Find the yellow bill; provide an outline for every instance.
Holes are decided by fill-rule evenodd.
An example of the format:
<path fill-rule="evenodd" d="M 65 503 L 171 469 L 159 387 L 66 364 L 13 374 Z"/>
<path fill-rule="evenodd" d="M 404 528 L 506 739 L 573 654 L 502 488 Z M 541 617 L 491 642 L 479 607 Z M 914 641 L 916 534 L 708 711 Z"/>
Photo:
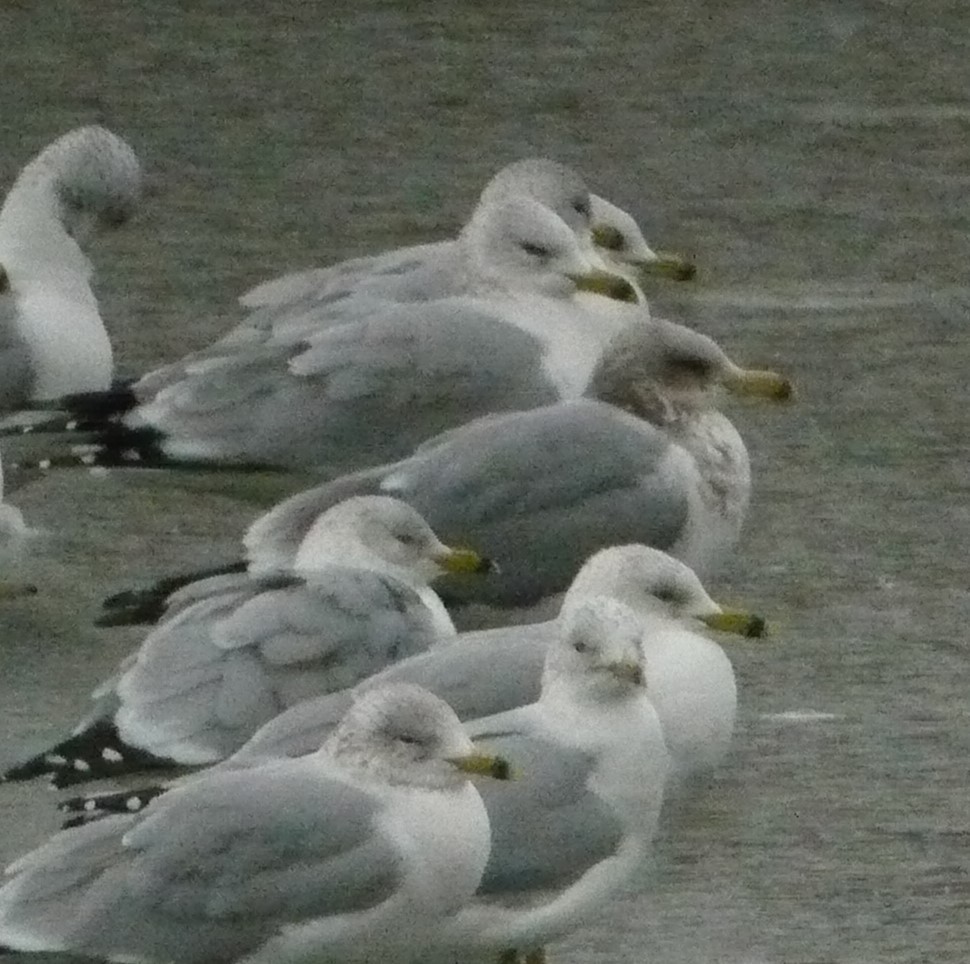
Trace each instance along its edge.
<path fill-rule="evenodd" d="M 658 276 L 677 281 L 689 281 L 695 278 L 697 271 L 696 264 L 685 257 L 670 252 L 658 252 L 656 260 L 651 262 L 646 262 L 640 265 L 640 273 L 642 277 L 653 277 Z"/>
<path fill-rule="evenodd" d="M 480 753 L 474 753 L 460 757 L 452 757 L 448 761 L 458 769 L 470 775 L 477 775 L 490 777 L 499 780 L 512 780 L 512 769 L 509 763 L 505 758 L 495 755 Z"/>
<path fill-rule="evenodd" d="M 762 616 L 738 610 L 724 610 L 720 612 L 701 617 L 701 621 L 710 628 L 751 638 L 762 638 L 768 635 L 767 622 Z"/>
<path fill-rule="evenodd" d="M 453 574 L 466 573 L 485 574 L 499 571 L 497 565 L 487 558 L 470 549 L 450 549 L 435 558 L 435 562 L 445 571 Z"/>
<path fill-rule="evenodd" d="M 728 390 L 735 394 L 778 401 L 790 401 L 794 395 L 794 387 L 789 379 L 775 372 L 759 370 L 749 370 L 737 368 L 723 377 L 723 383 Z"/>
<path fill-rule="evenodd" d="M 636 290 L 630 282 L 620 276 L 599 269 L 595 269 L 585 274 L 568 276 L 574 283 L 579 290 L 601 295 L 616 300 L 632 303 L 636 303 L 638 299 Z"/>

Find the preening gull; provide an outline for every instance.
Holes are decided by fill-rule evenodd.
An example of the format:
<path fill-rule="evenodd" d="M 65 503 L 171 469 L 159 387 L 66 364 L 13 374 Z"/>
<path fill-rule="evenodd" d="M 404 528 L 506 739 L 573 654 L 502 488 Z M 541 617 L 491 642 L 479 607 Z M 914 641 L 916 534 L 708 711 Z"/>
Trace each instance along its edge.
<path fill-rule="evenodd" d="M 736 710 L 736 688 L 731 663 L 718 645 L 699 631 L 704 627 L 747 636 L 764 635 L 764 619 L 742 612 L 723 609 L 708 595 L 693 570 L 664 553 L 642 545 L 625 545 L 602 550 L 587 561 L 571 585 L 563 603 L 561 620 L 590 599 L 608 597 L 634 610 L 643 625 L 642 648 L 648 668 L 647 693 L 659 715 L 671 757 L 672 777 L 676 784 L 719 763 L 729 748 Z M 558 620 L 465 633 L 454 641 L 396 663 L 359 686 L 363 688 L 388 682 L 410 682 L 424 687 L 444 698 L 465 721 L 526 706 L 538 699 L 546 650 L 562 629 Z M 342 691 L 302 702 L 262 727 L 243 748 L 219 766 L 229 768 L 250 766 L 272 758 L 310 753 L 322 742 L 349 706 L 354 694 Z M 64 808 L 85 815 L 106 810 L 136 808 L 165 788 L 153 787 L 134 792 L 74 798 Z"/>
<path fill-rule="evenodd" d="M 60 786 L 143 767 L 209 763 L 233 753 L 263 724 L 302 699 L 350 687 L 391 663 L 456 635 L 450 618 L 428 582 L 443 571 L 485 571 L 490 565 L 472 551 L 447 548 L 412 507 L 388 497 L 362 497 L 344 501 L 321 515 L 301 544 L 291 573 L 263 578 L 244 575 L 196 589 L 195 600 L 152 632 L 112 678 L 98 689 L 95 712 L 66 739 L 3 774 L 5 779 L 19 780 L 47 774 Z"/>
<path fill-rule="evenodd" d="M 446 918 L 465 904 L 477 887 L 489 854 L 489 825 L 484 806 L 467 773 L 507 776 L 508 765 L 478 752 L 444 702 L 413 686 L 393 686 L 368 691 L 353 705 L 324 748 L 298 760 L 282 760 L 243 772 L 203 774 L 165 795 L 143 813 L 116 816 L 59 834 L 6 869 L 9 880 L 0 891 L 0 943 L 15 949 L 68 951 L 111 960 L 199 964 L 215 962 L 406 961 L 433 945 Z"/>
<path fill-rule="evenodd" d="M 0 209 L 0 410 L 22 407 L 32 401 L 53 399 L 67 393 L 103 390 L 110 386 L 113 372 L 111 348 L 90 283 L 92 267 L 81 246 L 95 227 L 120 225 L 132 214 L 140 195 L 141 173 L 135 154 L 125 141 L 101 126 L 77 127 L 50 144 L 22 170 Z"/>
<path fill-rule="evenodd" d="M 100 449 L 94 460 L 107 464 L 193 462 L 272 465 L 318 469 L 331 476 L 403 455 L 431 435 L 492 411 L 528 408 L 581 394 L 601 351 L 619 328 L 645 317 L 637 305 L 628 305 L 629 314 L 595 316 L 577 302 L 576 291 L 586 288 L 624 301 L 634 292 L 630 283 L 593 265 L 564 221 L 536 202 L 519 200 L 494 212 L 503 225 L 495 249 L 503 251 L 500 272 L 510 287 L 490 296 L 463 296 L 413 306 L 359 299 L 343 323 L 308 332 L 298 325 L 255 345 L 218 346 L 144 376 L 129 392 L 76 397 L 67 406 Z"/>

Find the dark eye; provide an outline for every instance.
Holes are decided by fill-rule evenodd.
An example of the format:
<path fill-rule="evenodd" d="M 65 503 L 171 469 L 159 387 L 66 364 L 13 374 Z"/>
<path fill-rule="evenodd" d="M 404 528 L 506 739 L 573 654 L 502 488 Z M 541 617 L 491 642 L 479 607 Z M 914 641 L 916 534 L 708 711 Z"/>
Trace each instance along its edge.
<path fill-rule="evenodd" d="M 531 256 L 545 258 L 549 256 L 550 252 L 548 248 L 528 242 L 521 242 L 521 249 Z"/>
<path fill-rule="evenodd" d="M 582 641 L 576 641 L 573 645 L 575 651 L 579 653 L 584 653 L 589 649 L 586 643 Z"/>
<path fill-rule="evenodd" d="M 574 199 L 572 206 L 574 210 L 578 213 L 588 218 L 591 214 L 591 208 L 588 200 L 583 198 Z"/>
<path fill-rule="evenodd" d="M 419 539 L 416 535 L 408 533 L 399 533 L 397 536 L 397 540 L 402 544 L 406 546 L 414 546 L 419 543 Z"/>
<path fill-rule="evenodd" d="M 410 745 L 419 745 L 421 741 L 417 737 L 407 734 L 403 734 L 398 737 L 399 741 L 405 744 Z"/>
<path fill-rule="evenodd" d="M 670 603 L 677 603 L 680 599 L 680 595 L 677 589 L 672 586 L 661 586 L 654 592 L 654 596 L 659 600 Z"/>

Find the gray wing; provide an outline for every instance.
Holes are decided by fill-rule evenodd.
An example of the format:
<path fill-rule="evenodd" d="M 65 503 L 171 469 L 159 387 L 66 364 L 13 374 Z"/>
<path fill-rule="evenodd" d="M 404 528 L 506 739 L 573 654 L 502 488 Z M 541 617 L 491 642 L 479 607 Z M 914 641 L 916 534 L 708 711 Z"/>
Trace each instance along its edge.
<path fill-rule="evenodd" d="M 41 934 L 47 945 L 97 955 L 193 962 L 230 961 L 257 947 L 287 923 L 363 910 L 383 902 L 398 887 L 402 859 L 395 846 L 374 827 L 379 805 L 369 794 L 300 765 L 286 763 L 254 771 L 212 774 L 162 795 L 142 815 L 111 817 L 62 834 L 11 868 L 13 879 L 0 894 L 0 941 L 18 935 Z"/>
<path fill-rule="evenodd" d="M 291 339 L 295 337 L 309 337 L 345 321 L 360 320 L 379 312 L 393 311 L 393 306 L 410 303 L 427 303 L 466 294 L 468 286 L 467 265 L 460 249 L 448 243 L 427 246 L 427 250 L 383 261 L 378 271 L 348 270 L 326 279 L 317 274 L 315 287 L 298 297 L 291 298 L 284 303 L 263 308 L 252 313 L 240 327 L 263 331 L 272 339 Z"/>
<path fill-rule="evenodd" d="M 543 623 L 462 634 L 457 640 L 437 645 L 425 653 L 400 661 L 360 684 L 360 688 L 391 682 L 408 682 L 423 686 L 448 702 L 462 719 L 470 719 L 526 705 L 538 699 L 546 646 L 555 633 L 554 623 Z M 220 766 L 224 768 L 248 767 L 281 756 L 295 757 L 316 751 L 346 712 L 353 699 L 353 692 L 345 691 L 309 699 L 290 708 L 259 729 L 245 745 Z"/>
<path fill-rule="evenodd" d="M 602 402 L 581 400 L 519 412 L 489 415 L 430 439 L 413 457 L 348 475 L 288 498 L 254 523 L 245 539 L 250 558 L 268 566 L 289 558 L 318 514 L 349 496 L 383 491 L 412 503 L 444 540 L 476 546 L 500 563 L 501 573 L 471 578 L 450 576 L 439 579 L 434 587 L 450 605 L 477 602 L 503 606 L 525 606 L 565 590 L 588 556 L 611 545 L 638 542 L 666 550 L 676 541 L 686 523 L 689 500 L 678 469 L 668 458 L 671 443 L 660 430 Z"/>
<path fill-rule="evenodd" d="M 500 562 L 502 572 L 477 581 L 453 576 L 438 581 L 435 587 L 450 604 L 474 601 L 506 606 L 525 606 L 566 588 L 583 563 L 593 552 L 611 545 L 638 542 L 664 549 L 674 543 L 687 519 L 688 497 L 680 478 L 669 466 L 667 437 L 653 426 L 603 403 L 581 400 L 482 420 L 386 472 L 382 490 L 405 499 L 419 510 L 444 540 L 474 545 Z"/>
<path fill-rule="evenodd" d="M 199 367 L 131 417 L 131 425 L 150 424 L 166 434 L 165 451 L 175 458 L 208 458 L 324 468 L 331 476 L 405 455 L 427 437 L 487 412 L 535 407 L 556 400 L 558 393 L 543 369 L 542 347 L 537 340 L 514 325 L 464 300 L 415 309 L 401 308 L 358 322 L 329 328 L 306 342 L 269 345 Z"/>
<path fill-rule="evenodd" d="M 593 756 L 550 739 L 536 718 L 542 713 L 535 705 L 467 723 L 465 728 L 475 741 L 513 761 L 515 779 L 498 786 L 498 781 L 482 781 L 478 787 L 488 812 L 492 837 L 490 858 L 477 893 L 489 896 L 524 895 L 531 891 L 567 887 L 595 864 L 613 855 L 622 839 L 622 825 L 609 807 L 587 786 L 596 762 Z"/>
<path fill-rule="evenodd" d="M 312 584 L 295 577 L 280 576 L 254 580 L 236 591 L 224 591 L 196 603 L 162 624 L 146 639 L 135 663 L 116 686 L 121 705 L 114 717 L 124 741 L 184 763 L 212 762 L 237 750 L 256 730 L 285 709 L 307 698 L 350 687 L 395 660 L 424 650 L 437 639 L 434 618 L 414 591 L 393 579 L 365 570 L 334 567 L 314 575 Z"/>
<path fill-rule="evenodd" d="M 392 666 L 362 685 L 367 686 L 377 683 L 410 682 L 430 690 L 451 705 L 460 719 L 471 719 L 527 705 L 538 698 L 546 648 L 555 631 L 554 623 L 542 623 L 526 626 L 514 626 L 462 634 L 456 640 L 437 645 L 429 651 Z"/>
<path fill-rule="evenodd" d="M 239 303 L 248 308 L 277 310 L 312 297 L 326 294 L 336 288 L 353 285 L 369 279 L 406 274 L 427 264 L 430 258 L 447 254 L 452 242 L 445 241 L 404 247 L 379 254 L 351 259 L 327 267 L 295 272 L 261 283 L 240 296 Z"/>

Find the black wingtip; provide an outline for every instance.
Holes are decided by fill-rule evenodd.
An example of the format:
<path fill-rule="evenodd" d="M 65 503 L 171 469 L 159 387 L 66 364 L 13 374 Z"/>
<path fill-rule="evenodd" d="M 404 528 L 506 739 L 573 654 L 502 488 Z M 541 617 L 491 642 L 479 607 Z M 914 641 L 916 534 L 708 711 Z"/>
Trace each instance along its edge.
<path fill-rule="evenodd" d="M 165 611 L 165 599 L 147 600 L 141 603 L 125 607 L 118 607 L 106 612 L 94 619 L 93 625 L 99 628 L 114 628 L 134 626 L 153 626 L 161 620 Z"/>
<path fill-rule="evenodd" d="M 62 823 L 63 829 L 84 825 L 111 815 L 136 813 L 141 811 L 153 800 L 167 791 L 168 787 L 157 784 L 130 791 L 75 796 L 62 801 L 58 806 L 58 812 L 73 814 Z"/>
<path fill-rule="evenodd" d="M 82 731 L 64 740 L 47 750 L 5 771 L 0 780 L 14 782 L 25 781 L 46 775 L 54 787 L 61 788 L 92 780 L 112 777 L 148 769 L 167 768 L 178 766 L 174 760 L 157 756 L 143 749 L 129 745 L 121 739 L 113 722 L 109 720 L 99 720 Z"/>
<path fill-rule="evenodd" d="M 39 420 L 16 421 L 0 430 L 0 435 L 7 436 L 35 434 L 89 433 L 105 430 L 138 405 L 139 401 L 132 388 L 134 380 L 116 382 L 109 390 L 74 393 L 47 400 L 36 400 L 28 402 L 25 412 L 52 412 L 52 417 Z"/>
<path fill-rule="evenodd" d="M 133 409 L 140 403 L 132 387 L 132 382 L 117 383 L 109 390 L 66 394 L 55 401 L 56 408 L 80 421 L 101 424 L 125 414 Z"/>
<path fill-rule="evenodd" d="M 105 598 L 102 603 L 103 614 L 95 620 L 95 625 L 102 627 L 154 624 L 164 616 L 169 596 L 188 585 L 208 578 L 245 572 L 248 567 L 246 561 L 237 561 L 232 563 L 161 578 L 145 588 L 125 590 Z"/>

